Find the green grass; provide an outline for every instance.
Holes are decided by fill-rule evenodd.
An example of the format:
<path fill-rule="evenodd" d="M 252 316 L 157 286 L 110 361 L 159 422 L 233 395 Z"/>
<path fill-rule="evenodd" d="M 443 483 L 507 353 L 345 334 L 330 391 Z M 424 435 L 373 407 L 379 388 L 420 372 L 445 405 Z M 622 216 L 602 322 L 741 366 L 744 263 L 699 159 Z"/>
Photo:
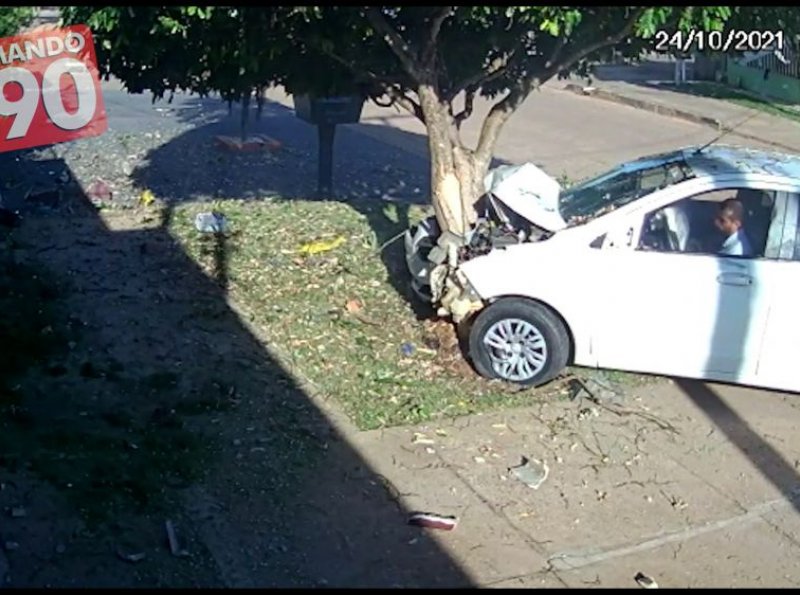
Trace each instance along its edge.
<path fill-rule="evenodd" d="M 726 85 L 708 82 L 695 82 L 690 84 L 678 86 L 668 85 L 675 90 L 694 95 L 711 98 L 720 99 L 751 109 L 761 111 L 768 114 L 789 119 L 800 123 L 800 110 L 796 107 L 792 108 L 775 100 L 770 100 Z"/>
<path fill-rule="evenodd" d="M 487 382 L 474 374 L 457 351 L 445 357 L 430 348 L 430 326 L 418 320 L 406 297 L 408 283 L 401 240 L 391 244 L 380 256 L 378 246 L 427 214 L 421 208 L 382 203 L 345 203 L 296 200 L 271 200 L 262 202 L 224 201 L 218 205 L 231 223 L 231 232 L 220 247 L 216 236 L 197 233 L 192 224 L 195 215 L 208 205 L 186 205 L 176 210 L 172 218 L 172 231 L 187 252 L 211 276 L 224 277 L 235 299 L 253 313 L 253 321 L 265 331 L 271 343 L 288 355 L 291 372 L 311 381 L 325 396 L 335 397 L 359 427 L 365 429 L 411 423 L 517 405 L 529 404 L 535 399 L 561 390 L 553 385 L 534 391 L 523 391 L 499 382 Z M 317 256 L 302 256 L 299 249 L 302 244 L 318 240 L 329 241 L 341 236 L 346 243 Z M 355 299 L 364 304 L 359 318 L 348 312 L 344 305 Z M 405 342 L 416 347 L 408 358 L 400 351 Z"/>

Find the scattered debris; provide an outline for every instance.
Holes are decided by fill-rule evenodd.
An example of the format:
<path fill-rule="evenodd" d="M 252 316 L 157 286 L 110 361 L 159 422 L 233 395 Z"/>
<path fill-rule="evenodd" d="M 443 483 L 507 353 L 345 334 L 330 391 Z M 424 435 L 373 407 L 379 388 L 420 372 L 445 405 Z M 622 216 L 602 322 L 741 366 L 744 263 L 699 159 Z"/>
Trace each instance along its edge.
<path fill-rule="evenodd" d="M 344 244 L 346 241 L 344 237 L 338 236 L 337 238 L 327 241 L 322 240 L 311 242 L 301 245 L 298 251 L 307 256 L 312 256 L 333 250 Z"/>
<path fill-rule="evenodd" d="M 413 344 L 406 342 L 401 345 L 401 350 L 402 354 L 406 357 L 410 357 L 415 353 L 415 348 Z"/>
<path fill-rule="evenodd" d="M 361 322 L 373 326 L 380 326 L 380 323 L 367 317 L 363 313 L 364 303 L 357 299 L 350 299 L 345 304 L 345 310 L 354 317 Z"/>
<path fill-rule="evenodd" d="M 430 445 L 435 444 L 434 440 L 426 437 L 423 433 L 415 432 L 412 439 L 412 444 L 426 444 Z"/>
<path fill-rule="evenodd" d="M 585 397 L 592 401 L 606 401 L 611 402 L 620 401 L 622 397 L 621 392 L 613 387 L 610 383 L 599 379 L 595 377 L 587 378 L 576 377 L 568 380 L 568 388 L 571 400 L 576 400 L 581 397 Z"/>
<path fill-rule="evenodd" d="M 66 551 L 66 546 L 62 543 L 58 543 L 55 548 L 55 552 L 60 555 L 65 553 Z"/>
<path fill-rule="evenodd" d="M 17 542 L 12 541 L 8 541 L 4 543 L 4 550 L 7 551 L 14 551 L 18 549 L 19 549 L 19 543 Z"/>
<path fill-rule="evenodd" d="M 634 579 L 642 588 L 649 589 L 654 589 L 659 588 L 657 582 L 652 578 L 648 576 L 641 572 L 639 572 L 635 575 Z"/>
<path fill-rule="evenodd" d="M 361 301 L 357 299 L 351 299 L 346 302 L 345 306 L 345 310 L 349 313 L 354 314 L 359 312 L 363 309 L 363 305 Z"/>
<path fill-rule="evenodd" d="M 688 503 L 685 502 L 682 498 L 675 496 L 668 496 L 662 489 L 662 494 L 668 501 L 673 508 L 677 510 L 682 510 L 688 507 Z"/>
<path fill-rule="evenodd" d="M 482 464 L 486 462 L 486 459 L 482 457 L 478 456 L 477 456 L 473 458 L 474 461 L 479 464 Z"/>
<path fill-rule="evenodd" d="M 156 199 L 154 193 L 148 189 L 145 189 L 140 196 L 140 204 L 146 207 L 154 203 Z"/>
<path fill-rule="evenodd" d="M 634 415 L 654 424 L 662 430 L 678 435 L 680 431 L 673 425 L 646 411 L 622 407 L 614 402 L 619 400 L 619 394 L 607 385 L 595 379 L 587 380 L 573 378 L 569 381 L 570 393 L 570 398 L 574 400 L 581 396 L 585 390 L 586 398 L 605 410 L 620 416 Z M 597 384 L 601 390 L 592 390 L 586 385 L 590 383 Z"/>
<path fill-rule="evenodd" d="M 577 417 L 580 422 L 581 421 L 589 417 L 599 417 L 599 410 L 595 407 L 589 407 L 579 410 Z"/>
<path fill-rule="evenodd" d="M 10 514 L 12 518 L 22 518 L 27 516 L 27 510 L 23 507 L 14 507 L 10 509 Z"/>
<path fill-rule="evenodd" d="M 168 539 L 170 550 L 173 556 L 182 557 L 188 556 L 188 552 L 180 547 L 175 530 L 174 526 L 171 520 L 167 520 L 165 523 L 165 527 Z"/>
<path fill-rule="evenodd" d="M 549 468 L 546 462 L 535 459 L 528 459 L 523 456 L 521 465 L 508 469 L 517 479 L 524 483 L 529 487 L 533 489 L 538 489 L 545 481 L 549 473 Z"/>
<path fill-rule="evenodd" d="M 281 143 L 275 139 L 262 134 L 253 134 L 243 141 L 239 138 L 223 135 L 219 135 L 215 137 L 215 141 L 218 147 L 228 150 L 250 152 L 264 150 L 275 151 L 281 148 Z"/>
<path fill-rule="evenodd" d="M 409 525 L 426 528 L 446 530 L 449 531 L 455 528 L 458 519 L 454 516 L 439 515 L 434 513 L 422 513 L 418 512 L 412 514 L 408 521 Z"/>
<path fill-rule="evenodd" d="M 99 202 L 103 202 L 110 201 L 113 197 L 113 193 L 110 185 L 102 179 L 97 179 L 89 185 L 89 186 L 86 190 L 86 194 L 92 201 Z"/>
<path fill-rule="evenodd" d="M 139 552 L 131 554 L 127 554 L 118 549 L 117 551 L 117 555 L 121 560 L 132 563 L 137 563 L 144 560 L 146 558 L 146 554 L 143 552 Z"/>
<path fill-rule="evenodd" d="M 196 215 L 194 223 L 196 229 L 203 233 L 225 233 L 228 227 L 226 218 L 221 212 L 215 211 L 210 212 L 203 212 Z"/>

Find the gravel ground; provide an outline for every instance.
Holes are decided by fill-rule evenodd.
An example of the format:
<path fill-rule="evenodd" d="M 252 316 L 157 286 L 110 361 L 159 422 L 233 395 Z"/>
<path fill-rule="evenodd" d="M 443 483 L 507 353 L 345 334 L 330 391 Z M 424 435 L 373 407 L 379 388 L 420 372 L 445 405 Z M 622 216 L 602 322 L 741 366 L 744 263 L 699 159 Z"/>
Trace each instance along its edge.
<path fill-rule="evenodd" d="M 109 184 L 113 192 L 109 206 L 129 206 L 135 203 L 143 189 L 149 189 L 166 202 L 223 198 L 256 198 L 277 194 L 287 197 L 309 197 L 316 192 L 316 160 L 317 142 L 315 128 L 295 117 L 293 111 L 274 103 L 266 103 L 260 120 L 256 121 L 254 108 L 251 114 L 251 132 L 269 135 L 283 144 L 279 151 L 235 154 L 221 150 L 213 143 L 216 135 L 237 135 L 241 112 L 237 105 L 229 115 L 227 105 L 218 100 L 177 95 L 171 104 L 164 100 L 153 104 L 148 95 L 129 95 L 123 91 L 108 89 L 103 92 L 109 120 L 109 131 L 102 136 L 33 150 L 30 155 L 37 163 L 36 167 L 21 162 L 18 155 L 0 155 L 0 164 L 7 173 L 2 192 L 5 206 L 23 211 L 33 205 L 25 197 L 32 189 L 34 195 L 57 186 L 67 190 L 76 181 L 85 189 L 98 179 Z M 424 202 L 428 186 L 428 163 L 420 157 L 386 145 L 347 126 L 339 126 L 336 137 L 334 176 L 337 198 L 344 200 L 358 196 L 372 196 L 385 199 Z M 63 181 L 65 167 L 75 178 L 65 185 Z"/>

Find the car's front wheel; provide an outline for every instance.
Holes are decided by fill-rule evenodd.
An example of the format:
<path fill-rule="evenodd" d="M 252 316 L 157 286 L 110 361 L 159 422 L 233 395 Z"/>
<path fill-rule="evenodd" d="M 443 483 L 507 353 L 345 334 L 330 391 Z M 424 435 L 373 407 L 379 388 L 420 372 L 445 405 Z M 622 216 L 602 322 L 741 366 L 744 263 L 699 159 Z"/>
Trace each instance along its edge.
<path fill-rule="evenodd" d="M 495 378 L 518 384 L 529 386 L 541 385 L 551 380 L 567 366 L 570 349 L 570 338 L 564 324 L 554 312 L 542 304 L 519 298 L 504 298 L 490 305 L 477 316 L 470 330 L 469 341 L 469 354 L 478 373 L 487 378 Z"/>

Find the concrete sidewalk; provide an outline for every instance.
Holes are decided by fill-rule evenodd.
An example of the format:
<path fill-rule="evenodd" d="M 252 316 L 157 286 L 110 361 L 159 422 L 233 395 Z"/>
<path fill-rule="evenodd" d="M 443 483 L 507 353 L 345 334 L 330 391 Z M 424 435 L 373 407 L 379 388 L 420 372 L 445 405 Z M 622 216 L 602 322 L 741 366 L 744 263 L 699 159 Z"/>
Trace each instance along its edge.
<path fill-rule="evenodd" d="M 798 440 L 796 433 L 797 397 L 737 388 L 666 382 L 627 394 L 622 404 L 565 401 L 412 427 L 361 433 L 352 440 L 376 471 L 389 480 L 407 508 L 458 516 L 459 524 L 453 531 L 436 533 L 439 542 L 477 585 L 484 587 L 636 587 L 635 575 L 642 571 L 663 587 L 787 587 L 800 585 L 800 517 L 798 513 Z M 541 460 L 550 470 L 543 484 L 534 490 L 515 477 L 513 470 L 524 458 Z"/>
<path fill-rule="evenodd" d="M 720 131 L 734 131 L 732 135 L 746 140 L 771 144 L 785 151 L 800 153 L 800 124 L 788 118 L 783 118 L 735 104 L 724 100 L 699 96 L 667 89 L 646 79 L 646 74 L 639 73 L 636 66 L 609 67 L 592 80 L 591 87 L 587 87 L 586 81 L 574 77 L 563 81 L 550 81 L 549 86 L 573 92 L 580 95 L 589 96 L 712 127 Z"/>

